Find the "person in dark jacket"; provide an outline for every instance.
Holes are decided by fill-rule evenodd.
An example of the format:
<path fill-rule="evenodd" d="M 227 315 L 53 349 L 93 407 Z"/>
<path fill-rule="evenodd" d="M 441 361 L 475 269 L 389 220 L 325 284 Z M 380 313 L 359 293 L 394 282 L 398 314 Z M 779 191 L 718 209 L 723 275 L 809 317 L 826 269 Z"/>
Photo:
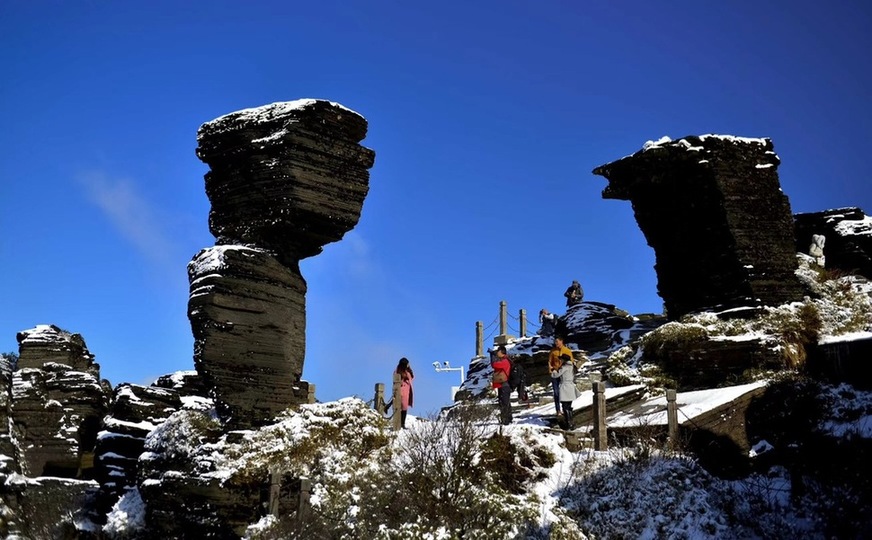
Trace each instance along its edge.
<path fill-rule="evenodd" d="M 566 306 L 569 307 L 577 304 L 583 302 L 584 292 L 580 284 L 577 280 L 573 280 L 571 285 L 567 289 L 563 295 L 567 298 L 566 302 Z"/>
<path fill-rule="evenodd" d="M 505 378 L 503 382 L 493 381 L 493 387 L 497 390 L 500 409 L 500 420 L 501 424 L 506 425 L 510 424 L 512 420 L 510 398 L 512 390 L 508 380 L 511 368 L 511 364 L 507 355 L 505 346 L 500 345 L 497 350 L 495 360 L 492 365 L 495 377 L 498 372 L 505 373 Z"/>

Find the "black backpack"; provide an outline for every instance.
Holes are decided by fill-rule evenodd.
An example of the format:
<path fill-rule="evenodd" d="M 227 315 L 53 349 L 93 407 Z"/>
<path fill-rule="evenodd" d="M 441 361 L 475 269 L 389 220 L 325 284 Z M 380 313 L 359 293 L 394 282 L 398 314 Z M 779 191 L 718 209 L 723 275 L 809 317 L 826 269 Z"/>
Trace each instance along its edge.
<path fill-rule="evenodd" d="M 511 366 L 510 371 L 507 382 L 512 389 L 516 388 L 520 385 L 524 378 L 524 372 L 523 368 L 518 361 L 514 360 L 510 360 Z"/>

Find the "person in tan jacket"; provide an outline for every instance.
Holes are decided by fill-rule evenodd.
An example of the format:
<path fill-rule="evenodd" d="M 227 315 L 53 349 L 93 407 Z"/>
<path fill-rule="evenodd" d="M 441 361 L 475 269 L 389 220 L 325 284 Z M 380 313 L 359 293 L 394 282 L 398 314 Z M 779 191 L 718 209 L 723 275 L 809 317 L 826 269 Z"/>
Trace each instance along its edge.
<path fill-rule="evenodd" d="M 565 354 L 572 357 L 572 352 L 564 343 L 563 338 L 556 337 L 552 348 L 549 354 L 549 372 L 560 370 L 563 363 L 561 356 Z M 560 379 L 552 379 L 552 387 L 556 412 L 557 417 L 561 414 L 560 395 L 559 391 Z"/>

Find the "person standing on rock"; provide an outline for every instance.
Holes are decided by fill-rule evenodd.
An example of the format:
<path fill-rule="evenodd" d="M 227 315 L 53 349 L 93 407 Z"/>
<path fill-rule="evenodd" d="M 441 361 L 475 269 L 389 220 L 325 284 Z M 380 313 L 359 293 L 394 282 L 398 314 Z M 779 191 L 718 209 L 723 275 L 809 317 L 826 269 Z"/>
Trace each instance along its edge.
<path fill-rule="evenodd" d="M 511 369 L 511 363 L 507 355 L 506 347 L 502 345 L 498 347 L 496 354 L 497 358 L 492 363 L 493 373 L 493 386 L 497 391 L 500 410 L 500 421 L 502 425 L 507 425 L 511 423 L 512 417 L 510 398 L 512 390 L 509 381 L 509 377 Z"/>
<path fill-rule="evenodd" d="M 584 296 L 584 292 L 580 284 L 577 280 L 573 280 L 571 285 L 567 289 L 563 295 L 567 298 L 566 302 L 566 306 L 570 307 L 577 304 L 582 302 Z"/>
<path fill-rule="evenodd" d="M 407 358 L 404 357 L 400 359 L 395 372 L 400 375 L 401 383 L 401 388 L 400 392 L 401 398 L 401 428 L 405 429 L 406 420 L 408 411 L 413 405 L 413 383 L 414 375 Z"/>
<path fill-rule="evenodd" d="M 574 378 L 574 368 L 571 355 L 565 353 L 560 355 L 561 366 L 556 370 L 551 371 L 552 380 L 558 383 L 558 389 L 559 404 L 563 412 L 563 419 L 566 429 L 572 429 L 572 403 L 576 396 L 576 390 Z"/>
<path fill-rule="evenodd" d="M 549 354 L 549 372 L 553 372 L 559 370 L 562 366 L 562 361 L 561 356 L 568 355 L 571 359 L 572 354 L 569 348 L 565 346 L 564 341 L 562 337 L 556 337 L 552 348 Z M 557 417 L 561 414 L 560 399 L 560 394 L 559 390 L 560 380 L 552 378 L 552 386 L 554 403 Z"/>
<path fill-rule="evenodd" d="M 551 313 L 546 309 L 542 308 L 539 314 L 539 318 L 540 328 L 539 335 L 543 337 L 549 337 L 554 334 L 556 321 L 555 319 L 555 315 Z"/>

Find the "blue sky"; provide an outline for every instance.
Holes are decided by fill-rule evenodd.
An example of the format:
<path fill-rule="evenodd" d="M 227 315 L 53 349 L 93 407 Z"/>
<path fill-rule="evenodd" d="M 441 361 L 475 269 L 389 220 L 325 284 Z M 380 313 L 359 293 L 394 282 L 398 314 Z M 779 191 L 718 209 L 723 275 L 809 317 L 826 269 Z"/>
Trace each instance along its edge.
<path fill-rule="evenodd" d="M 446 2 L 396 2 L 1 2 L 0 7 L 0 146 L 0 177 L 1 351 L 17 351 L 16 331 L 51 323 L 82 334 L 109 381 L 146 383 L 158 375 L 193 367 L 186 264 L 203 247 L 211 246 L 202 164 L 194 154 L 197 127 L 221 114 L 274 102 L 313 97 L 339 102 L 369 119 L 369 133 L 363 144 L 377 153 L 359 227 L 300 266 L 308 283 L 306 379 L 315 383 L 322 401 L 355 394 L 370 399 L 374 383 L 387 380 L 399 357 L 408 356 L 416 370 L 417 415 L 445 406 L 458 373 L 434 373 L 433 360 L 465 366 L 474 353 L 475 321 L 493 322 L 504 299 L 514 317 L 522 307 L 534 316 L 542 306 L 563 313 L 563 291 L 573 278 L 583 283 L 587 299 L 608 302 L 634 313 L 661 311 L 652 254 L 635 222 L 629 202 L 601 199 L 606 182 L 590 170 L 638 150 L 646 140 L 709 133 L 772 138 L 782 163 L 778 174 L 795 213 L 855 205 L 872 212 L 869 158 L 872 7 L 859 2 L 791 2 L 789 10 L 766 2 Z"/>

